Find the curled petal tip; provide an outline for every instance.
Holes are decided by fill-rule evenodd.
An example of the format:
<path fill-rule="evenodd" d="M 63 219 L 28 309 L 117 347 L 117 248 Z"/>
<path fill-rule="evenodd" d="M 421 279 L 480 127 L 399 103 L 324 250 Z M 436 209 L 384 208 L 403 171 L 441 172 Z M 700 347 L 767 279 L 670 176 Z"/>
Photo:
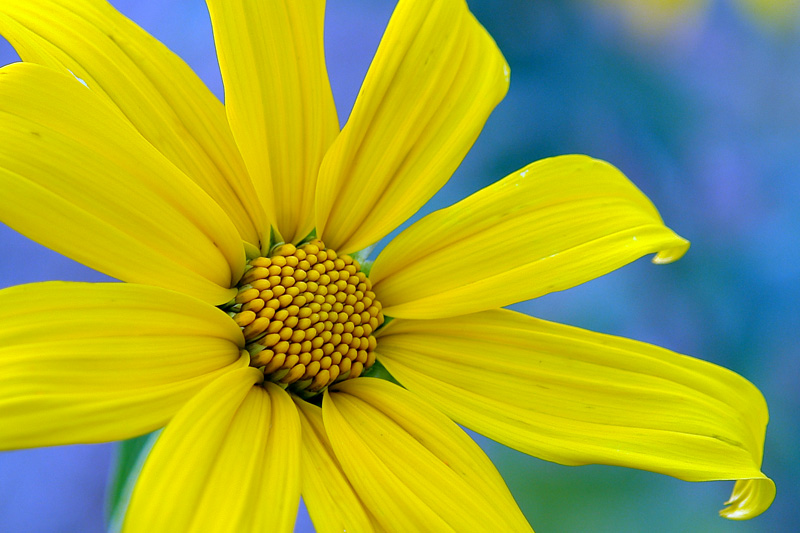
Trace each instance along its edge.
<path fill-rule="evenodd" d="M 747 520 L 756 517 L 768 509 L 775 497 L 776 489 L 774 482 L 768 478 L 759 478 L 755 479 L 742 479 L 737 481 L 730 498 L 725 503 L 727 507 L 719 511 L 722 517 L 733 520 Z"/>
<path fill-rule="evenodd" d="M 652 261 L 655 264 L 668 264 L 678 260 L 687 252 L 690 246 L 690 242 L 678 237 L 680 242 L 676 245 L 665 249 L 655 255 Z"/>

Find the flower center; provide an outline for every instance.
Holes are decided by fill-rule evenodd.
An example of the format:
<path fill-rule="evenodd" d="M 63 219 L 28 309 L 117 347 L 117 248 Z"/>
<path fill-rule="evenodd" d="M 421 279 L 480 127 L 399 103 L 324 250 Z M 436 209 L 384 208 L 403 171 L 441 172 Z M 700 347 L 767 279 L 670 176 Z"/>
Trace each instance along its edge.
<path fill-rule="evenodd" d="M 243 331 L 252 366 L 262 370 L 267 380 L 274 382 L 305 398 L 313 397 L 335 382 L 357 377 L 374 364 L 376 340 L 373 333 L 384 321 L 381 305 L 376 299 L 369 280 L 349 255 L 338 256 L 334 250 L 326 248 L 319 239 L 297 247 L 286 243 L 273 250 L 271 257 L 259 257 L 250 261 L 238 287 L 239 291 L 230 314 Z"/>

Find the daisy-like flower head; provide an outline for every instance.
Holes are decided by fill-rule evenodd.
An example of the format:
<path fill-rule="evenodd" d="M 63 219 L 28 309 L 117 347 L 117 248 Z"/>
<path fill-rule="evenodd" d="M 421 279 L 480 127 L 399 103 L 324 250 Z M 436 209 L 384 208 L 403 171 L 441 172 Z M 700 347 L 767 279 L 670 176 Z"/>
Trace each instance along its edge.
<path fill-rule="evenodd" d="M 650 33 L 662 34 L 703 18 L 712 8 L 713 2 L 706 0 L 652 0 L 645 2 L 634 0 L 594 0 L 599 4 L 621 10 L 626 19 L 631 23 L 634 29 Z M 743 14 L 771 29 L 789 29 L 795 22 L 800 0 L 732 0 L 731 3 L 740 9 Z"/>
<path fill-rule="evenodd" d="M 418 210 L 449 179 L 508 87 L 509 70 L 495 44 L 460 0 L 400 0 L 344 128 L 338 124 L 323 57 L 323 1 L 208 0 L 225 90 L 224 108 L 181 60 L 102 0 L 0 0 L 0 29 L 26 62 L 0 68 L 0 219 L 20 233 L 126 283 L 39 283 L 0 290 L 0 447 L 7 449 L 127 439 L 165 426 L 142 470 L 124 523 L 125 531 L 290 531 L 301 493 L 318 531 L 523 531 L 531 529 L 495 469 L 458 423 L 523 452 L 563 464 L 606 463 L 650 470 L 689 480 L 737 479 L 724 517 L 739 519 L 760 514 L 774 498 L 774 484 L 759 471 L 768 412 L 758 389 L 731 371 L 650 345 L 545 322 L 500 307 L 591 280 L 651 252 L 659 264 L 680 258 L 689 244 L 666 227 L 648 199 L 614 167 L 581 155 L 541 160 L 412 225 L 382 250 L 369 269 L 365 251 Z M 368 376 L 378 360 L 401 385 Z"/>

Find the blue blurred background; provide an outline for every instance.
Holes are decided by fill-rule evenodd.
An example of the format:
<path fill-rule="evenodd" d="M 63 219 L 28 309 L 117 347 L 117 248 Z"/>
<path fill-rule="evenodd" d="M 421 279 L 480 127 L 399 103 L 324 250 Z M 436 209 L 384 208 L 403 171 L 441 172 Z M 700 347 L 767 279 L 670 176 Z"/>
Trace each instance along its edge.
<path fill-rule="evenodd" d="M 763 391 L 771 411 L 763 469 L 778 483 L 778 498 L 765 515 L 745 523 L 728 522 L 715 514 L 731 491 L 732 482 L 693 484 L 649 473 L 602 466 L 566 467 L 545 463 L 476 436 L 497 465 L 536 531 L 763 532 L 792 531 L 800 523 L 797 450 L 800 405 L 798 351 L 800 271 L 800 41 L 797 11 L 775 23 L 727 1 L 709 1 L 697 9 L 656 24 L 641 23 L 622 8 L 588 0 L 472 0 L 469 6 L 498 42 L 512 69 L 511 89 L 449 185 L 423 211 L 443 207 L 534 160 L 555 154 L 586 153 L 617 164 L 654 202 L 669 225 L 693 243 L 689 253 L 677 264 L 655 267 L 645 259 L 586 285 L 516 306 L 536 316 L 653 343 L 719 363 L 747 377 Z M 62 447 L 0 454 L 0 532 L 92 532 L 104 530 L 104 491 L 114 456 L 114 444 Z M 329 71 L 342 123 L 347 116 L 393 6 L 393 0 L 329 0 L 326 32 Z M 112 3 L 182 56 L 221 98 L 222 90 L 207 13 L 201 0 L 117 0 Z M 49 279 L 100 280 L 105 277 L 55 254 L 0 226 L 0 287 Z M 17 59 L 12 49 L 0 39 L 0 65 Z M 297 531 L 311 530 L 307 518 L 300 515 Z"/>

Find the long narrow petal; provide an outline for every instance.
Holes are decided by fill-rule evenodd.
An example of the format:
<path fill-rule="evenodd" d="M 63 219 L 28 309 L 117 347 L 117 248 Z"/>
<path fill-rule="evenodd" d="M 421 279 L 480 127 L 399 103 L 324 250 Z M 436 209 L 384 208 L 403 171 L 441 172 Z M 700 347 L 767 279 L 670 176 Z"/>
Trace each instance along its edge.
<path fill-rule="evenodd" d="M 464 0 L 400 0 L 391 19 L 346 125 L 323 161 L 317 191 L 317 232 L 329 246 L 346 253 L 366 248 L 393 230 L 420 208 L 451 176 L 479 134 L 489 114 L 507 92 L 510 71 L 495 43 L 468 10 Z"/>
<path fill-rule="evenodd" d="M 448 208 L 433 213 L 410 227 L 391 242 L 377 258 L 370 274 L 375 291 L 388 316 L 412 318 L 442 318 L 500 307 L 571 287 L 605 274 L 646 254 L 659 252 L 654 261 L 658 263 L 674 261 L 684 254 L 689 244 L 666 227 L 650 201 L 612 165 L 584 156 L 562 156 L 536 162 Z"/>
<path fill-rule="evenodd" d="M 767 415 L 765 400 L 754 386 L 739 375 L 715 365 L 647 344 L 552 323 L 507 310 L 496 310 L 453 318 L 420 321 L 396 319 L 380 334 L 377 351 L 380 360 L 403 385 L 423 396 L 459 423 L 511 447 L 544 459 L 570 465 L 601 463 L 644 469 L 692 481 L 738 479 L 730 507 L 722 513 L 731 518 L 749 518 L 767 509 L 775 495 L 775 485 L 760 472 Z"/>
<path fill-rule="evenodd" d="M 320 161 L 340 129 L 325 66 L 323 44 L 324 0 L 250 2 L 239 0 L 207 0 L 225 89 L 226 110 L 234 136 L 262 200 L 274 204 L 274 222 L 285 240 L 295 242 L 304 237 L 313 229 L 314 194 Z"/>
<path fill-rule="evenodd" d="M 132 496 L 123 531 L 128 532 L 177 531 L 231 531 L 292 531 L 300 495 L 300 426 L 297 411 L 287 393 L 271 383 L 265 388 L 253 386 L 264 376 L 255 369 L 245 368 L 221 377 L 196 396 L 178 413 L 159 438 L 146 462 Z"/>
<path fill-rule="evenodd" d="M 263 451 L 264 456 L 263 463 L 258 473 L 261 479 L 252 494 L 250 502 L 255 502 L 255 509 L 250 509 L 251 516 L 248 527 L 230 531 L 262 531 L 291 532 L 295 522 L 301 494 L 301 428 L 298 411 L 291 398 L 285 391 L 276 385 L 267 382 L 265 387 L 271 402 L 271 421 L 267 443 Z M 206 531 L 201 521 L 198 525 L 198 531 Z"/>
<path fill-rule="evenodd" d="M 324 425 L 332 447 L 349 480 L 382 527 L 389 531 L 531 531 L 529 526 L 491 462 L 474 442 L 454 423 L 419 397 L 389 382 L 372 378 L 364 378 L 345 382 L 335 387 L 335 392 L 325 394 L 322 406 Z"/>
<path fill-rule="evenodd" d="M 131 282 L 157 285 L 181 291 L 217 305 L 228 301 L 235 291 L 230 288 L 244 269 L 244 252 L 241 239 L 229 218 L 211 198 L 165 158 L 110 106 L 72 77 L 35 64 L 19 63 L 0 68 L 0 191 L 0 219 L 18 231 L 48 247 L 114 277 Z"/>
<path fill-rule="evenodd" d="M 269 232 L 265 217 L 231 134 L 222 104 L 181 59 L 103 0 L 0 0 L 0 33 L 10 41 L 24 61 L 37 63 L 70 72 L 82 80 L 102 99 L 114 105 L 137 129 L 141 134 L 221 205 L 238 229 L 243 239 L 258 245 L 260 233 Z"/>
<path fill-rule="evenodd" d="M 317 533 L 339 533 L 346 531 L 369 533 L 380 529 L 346 477 L 332 449 L 324 427 L 320 408 L 302 400 L 296 399 L 296 403 L 301 414 L 303 456 L 302 465 L 302 475 L 303 483 L 302 494 Z"/>
<path fill-rule="evenodd" d="M 109 441 L 129 438 L 161 428 L 190 398 L 218 376 L 247 364 L 247 356 L 239 357 L 244 341 L 239 329 L 225 313 L 194 298 L 155 287 L 116 283 L 100 284 L 46 282 L 3 289 L 0 293 L 0 424 L 0 449 Z"/>

